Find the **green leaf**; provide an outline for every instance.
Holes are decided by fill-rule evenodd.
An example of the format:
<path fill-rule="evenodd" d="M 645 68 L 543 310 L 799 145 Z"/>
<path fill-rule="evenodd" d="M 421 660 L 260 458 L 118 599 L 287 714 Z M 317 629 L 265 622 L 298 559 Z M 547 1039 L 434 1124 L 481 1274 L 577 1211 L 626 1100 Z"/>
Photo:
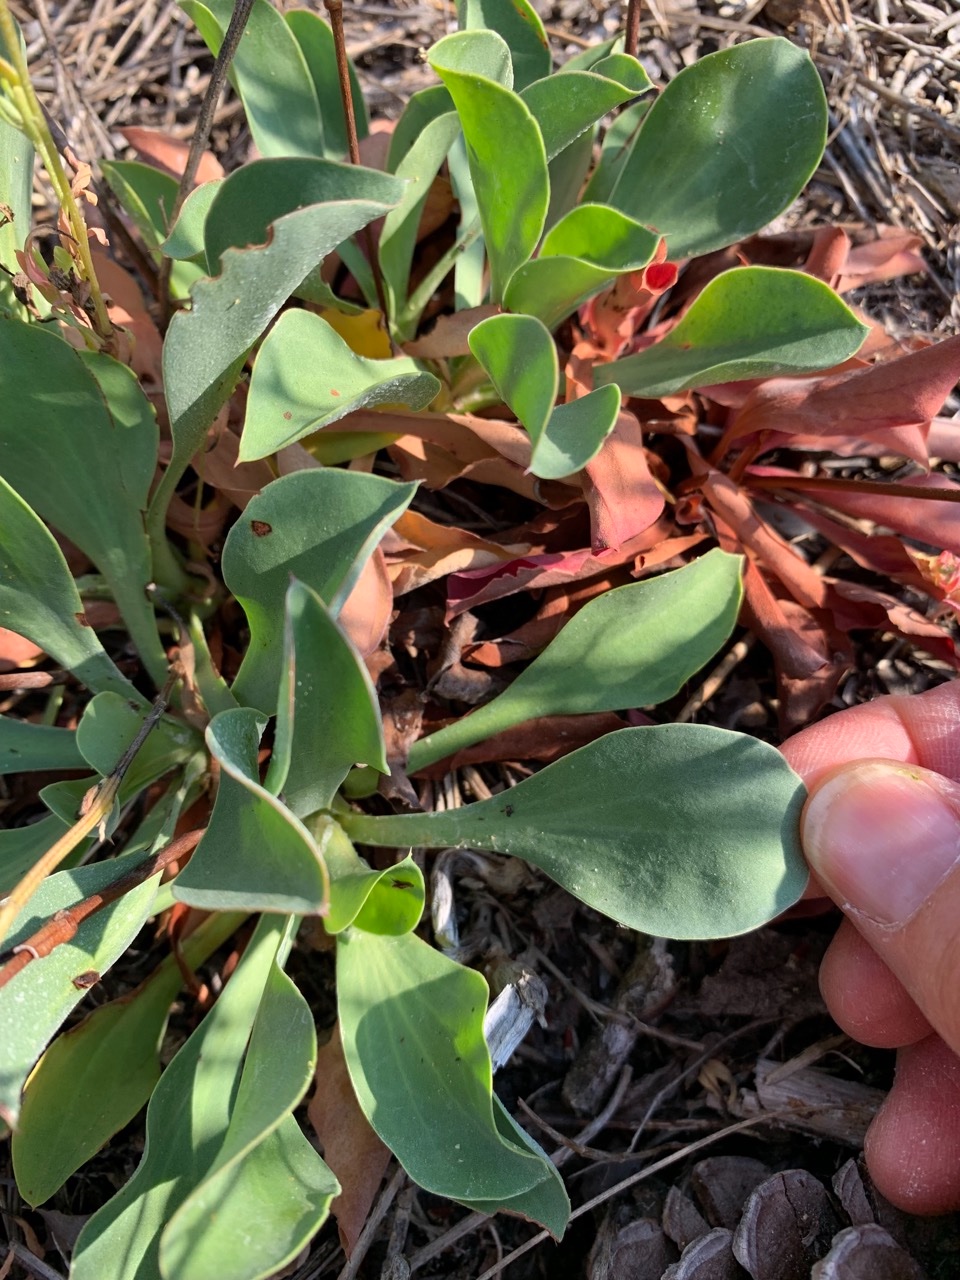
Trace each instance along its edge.
<path fill-rule="evenodd" d="M 0 990 L 0 1118 L 15 1129 L 19 1112 L 21 1091 L 39 1054 L 73 1008 L 84 998 L 85 988 L 73 980 L 92 971 L 102 975 L 126 950 L 150 912 L 159 879 L 157 875 L 81 922 L 75 935 L 42 958 L 33 961 Z M 39 929 L 51 916 L 111 884 L 128 869 L 123 859 L 53 874 L 41 885 L 19 916 L 5 942 L 5 948 L 16 947 Z"/>
<path fill-rule="evenodd" d="M 588 129 L 548 164 L 550 187 L 550 199 L 544 229 L 548 230 L 579 204 L 588 173 L 593 166 L 596 126 Z"/>
<path fill-rule="evenodd" d="M 532 113 L 519 96 L 483 71 L 501 42 L 493 32 L 461 32 L 444 38 L 431 49 L 429 63 L 446 85 L 457 108 L 467 146 L 470 170 L 477 198 L 491 272 L 491 301 L 499 303 L 511 274 L 531 257 L 542 232 L 549 199 L 549 180 L 543 139 Z"/>
<path fill-rule="evenodd" d="M 491 1060 L 482 1033 L 488 995 L 487 984 L 478 973 L 455 964 L 413 934 L 380 936 L 355 930 L 337 939 L 337 988 L 343 1048 L 352 1083 L 367 1119 L 414 1180 L 428 1191 L 462 1201 L 480 1201 L 532 1217 L 528 1206 L 543 1183 L 560 1181 L 550 1162 L 505 1132 L 493 1109 Z M 543 1223 L 556 1235 L 562 1234 L 570 1211 L 561 1187 L 554 1201 L 555 1214 Z"/>
<path fill-rule="evenodd" d="M 30 1077 L 12 1144 L 13 1163 L 19 1192 L 32 1207 L 44 1202 L 146 1104 L 160 1076 L 159 1051 L 172 1001 L 183 984 L 183 973 L 172 953 L 136 990 L 94 1010 L 81 1023 L 52 1042 Z M 238 928 L 244 917 L 222 913 L 205 921 L 182 945 L 184 962 L 193 969 L 198 966 Z"/>
<path fill-rule="evenodd" d="M 220 765 L 221 777 L 216 800 L 206 833 L 172 886 L 174 898 L 203 909 L 309 913 L 324 913 L 328 899 L 328 879 L 323 860 L 310 832 L 259 783 L 258 750 L 265 719 L 249 707 L 222 712 L 213 719 L 205 732 L 208 748 Z"/>
<path fill-rule="evenodd" d="M 763 228 L 795 199 L 820 162 L 826 140 L 827 104 L 820 77 L 807 52 L 782 37 L 752 41 L 706 56 L 678 74 L 652 105 L 610 198 L 611 204 L 666 236 L 671 260 L 686 258 L 719 249 Z"/>
<path fill-rule="evenodd" d="M 601 387 L 575 400 L 554 407 L 529 468 L 536 475 L 545 479 L 560 479 L 575 474 L 588 464 L 598 453 L 604 441 L 616 424 L 621 406 L 621 399 L 618 388 Z M 606 394 L 616 389 L 617 395 Z"/>
<path fill-rule="evenodd" d="M 450 250 L 441 257 L 433 271 L 428 273 L 411 296 L 404 314 L 406 333 L 414 333 L 423 311 L 452 264 L 454 271 L 454 303 L 456 312 L 482 305 L 487 292 L 486 247 L 482 235 L 482 222 L 478 198 L 471 173 L 471 162 L 466 139 L 461 131 L 450 149 L 447 164 L 451 187 L 460 212 L 457 238 Z M 443 276 L 435 274 L 445 265 Z M 426 293 L 430 281 L 430 296 Z"/>
<path fill-rule="evenodd" d="M 177 261 L 187 261 L 205 264 L 204 231 L 207 214 L 225 179 L 215 179 L 202 184 L 189 193 L 173 226 L 159 247 L 165 255 Z"/>
<path fill-rule="evenodd" d="M 626 107 L 605 129 L 598 162 L 582 194 L 583 202 L 608 203 L 618 180 L 630 155 L 641 125 L 652 105 L 653 98 Z"/>
<path fill-rule="evenodd" d="M 507 286 L 504 303 L 509 310 L 537 316 L 550 331 L 570 315 L 585 301 L 611 283 L 620 275 L 640 270 L 652 261 L 659 238 L 641 224 L 607 206 L 582 204 L 570 212 L 547 233 L 538 258 L 520 267 Z"/>
<path fill-rule="evenodd" d="M 262 156 L 319 156 L 323 149 L 324 131 L 313 80 L 299 44 L 282 16 L 267 0 L 255 0 L 231 66 L 230 76 L 243 103 L 247 121 L 256 146 Z M 194 0 L 181 0 L 181 6 L 195 22 L 212 53 L 218 52 L 233 11 L 232 0 L 206 0 L 206 5 Z"/>
<path fill-rule="evenodd" d="M 90 689 L 116 691 L 143 701 L 107 655 L 85 617 L 82 602 L 62 552 L 50 532 L 22 498 L 0 476 L 0 527 L 4 531 L 0 554 L 0 623 L 37 644 L 57 663 L 71 671 Z"/>
<path fill-rule="evenodd" d="M 437 117 L 454 111 L 453 101 L 444 85 L 432 85 L 411 95 L 391 135 L 386 166 L 386 172 L 396 173 L 398 167 L 420 136 Z"/>
<path fill-rule="evenodd" d="M 530 470 L 540 478 L 559 479 L 580 470 L 596 453 L 615 424 L 620 407 L 620 396 L 605 396 L 604 390 L 591 392 L 580 400 L 554 407 L 558 387 L 559 373 L 555 345 L 543 323 L 532 316 L 496 315 L 475 326 L 468 336 L 469 347 L 491 378 L 500 396 L 528 431 L 533 445 Z"/>
<path fill-rule="evenodd" d="M 590 601 L 572 617 L 553 641 L 498 698 L 414 745 L 407 765 L 411 774 L 439 759 L 523 721 L 543 716 L 617 710 L 655 705 L 673 696 L 720 648 L 735 626 L 741 598 L 740 558 L 716 549 L 681 569 L 606 592 Z"/>
<path fill-rule="evenodd" d="M 102 166 L 105 179 L 122 207 L 131 217 L 153 257 L 159 262 L 177 192 L 178 181 L 170 175 L 149 165 L 134 161 L 103 161 Z M 191 286 L 202 273 L 196 264 L 176 261 L 170 276 L 171 294 L 178 299 L 187 297 Z"/>
<path fill-rule="evenodd" d="M 116 693 L 108 691 L 99 694 L 88 704 L 79 723 L 76 736 L 77 746 L 84 760 L 102 776 L 111 773 L 142 727 L 144 719 L 144 711 Z M 198 733 L 184 722 L 167 716 L 157 722 L 138 750 L 124 777 L 121 793 L 125 799 L 131 798 L 162 775 L 191 758 L 202 747 Z"/>
<path fill-rule="evenodd" d="M 287 1115 L 240 1160 L 211 1175 L 179 1211 L 161 1239 L 161 1272 L 165 1280 L 221 1280 L 225 1274 L 233 1280 L 264 1280 L 295 1259 L 326 1220 L 331 1202 L 342 1191 L 336 1178 L 308 1140 L 292 1115 Z"/>
<path fill-rule="evenodd" d="M 364 662 L 318 594 L 295 579 L 287 590 L 283 663 L 274 746 L 266 786 L 274 795 L 283 792 L 284 804 L 300 819 L 329 806 L 348 771 L 359 761 L 389 775 L 377 696 Z"/>
<path fill-rule="evenodd" d="M 322 154 L 330 158 L 343 159 L 348 155 L 348 143 L 332 33 L 328 24 L 316 14 L 304 9 L 295 9 L 284 14 L 285 20 L 299 46 L 311 78 L 319 107 L 322 130 Z M 358 139 L 363 139 L 369 132 L 365 101 L 352 64 L 348 62 L 352 98 Z"/>
<path fill-rule="evenodd" d="M 252 1031 L 236 1098 L 223 1145 L 205 1178 L 174 1214 L 162 1234 L 160 1244 L 160 1271 L 172 1280 L 258 1280 L 272 1275 L 297 1255 L 326 1218 L 331 1200 L 341 1190 L 334 1176 L 305 1137 L 291 1114 L 312 1080 L 316 1061 L 316 1039 L 310 1006 L 276 962 L 270 970 Z"/>
<path fill-rule="evenodd" d="M 259 161 L 243 167 L 224 182 L 212 204 L 205 223 L 207 253 L 220 261 L 221 274 L 214 279 L 199 281 L 193 291 L 192 309 L 174 315 L 164 342 L 164 381 L 174 443 L 173 455 L 151 502 L 148 527 L 161 537 L 166 511 L 180 477 L 204 441 L 210 425 L 233 389 L 248 352 L 287 299 L 320 261 L 350 235 L 385 212 L 402 194 L 402 185 L 389 175 L 325 161 Z M 236 236 L 253 234 L 252 247 L 236 248 Z"/>
<path fill-rule="evenodd" d="M 161 684 L 166 675 L 166 661 L 145 591 L 152 578 L 152 556 L 142 520 L 157 461 L 158 432 L 152 409 L 131 370 L 104 354 L 78 351 L 44 327 L 0 316 L 0 403 L 18 406 L 18 412 L 0 415 L 0 473 L 34 510 L 83 550 L 104 575 L 137 647 L 154 680 Z"/>
<path fill-rule="evenodd" d="M 330 910 L 324 921 L 325 932 L 336 935 L 352 924 L 368 932 L 387 935 L 398 935 L 411 932 L 420 921 L 425 898 L 423 874 L 411 857 L 380 871 L 373 870 L 359 856 L 340 825 L 329 815 L 317 814 L 309 825 L 321 849 L 331 877 Z"/>
<path fill-rule="evenodd" d="M 178 188 L 178 182 L 174 177 L 150 165 L 134 161 L 114 161 L 104 160 L 101 166 L 106 181 L 123 208 L 132 217 L 149 250 L 158 250 L 166 235 Z"/>
<path fill-rule="evenodd" d="M 806 273 L 766 267 L 741 267 L 720 274 L 705 287 L 676 326 L 653 348 L 595 368 L 595 382 L 599 385 L 614 383 L 626 394 L 653 398 L 692 388 L 749 378 L 808 373 L 838 365 L 858 351 L 869 331 L 830 287 Z"/>
<path fill-rule="evenodd" d="M 619 730 L 567 755 L 504 794 L 454 811 L 380 818 L 344 814 L 341 820 L 350 837 L 361 844 L 451 846 L 493 850 L 525 858 L 566 888 L 571 894 L 626 926 L 659 936 L 689 939 L 726 937 L 752 930 L 782 912 L 800 897 L 808 880 L 799 840 L 799 815 L 806 795 L 803 784 L 773 747 L 743 735 L 706 726 L 674 724 Z"/>
<path fill-rule="evenodd" d="M 520 95 L 540 127 L 548 159 L 552 160 L 610 111 L 640 94 L 650 90 L 653 86 L 642 66 L 636 59 L 621 54 L 597 64 L 593 71 L 563 71 L 529 85 Z"/>
<path fill-rule="evenodd" d="M 333 214 L 333 229 L 326 234 L 318 227 L 321 243 L 314 245 L 301 278 L 330 252 L 329 241 L 343 230 L 344 213 L 355 231 L 365 223 L 355 223 L 350 208 L 337 208 L 355 202 L 379 206 L 370 216 L 379 216 L 403 197 L 405 186 L 393 176 L 375 170 L 324 159 L 287 158 L 255 161 L 238 169 L 223 182 L 211 204 L 204 225 L 204 240 L 208 266 L 211 272 L 224 269 L 223 257 L 228 249 L 266 245 L 273 225 L 276 238 L 278 221 L 308 209 L 325 207 L 328 222 Z"/>
<path fill-rule="evenodd" d="M 261 346 L 252 373 L 239 455 L 240 462 L 263 458 L 361 408 L 401 406 L 414 411 L 423 409 L 438 395 L 442 384 L 410 358 L 370 359 L 356 354 L 328 322 L 306 310 L 292 309 L 281 315 Z"/>
<path fill-rule="evenodd" d="M 526 429 L 531 438 L 535 455 L 557 398 L 559 381 L 559 366 L 555 344 L 544 324 L 533 316 L 504 315 L 490 317 L 474 326 L 468 336 L 470 350 L 490 377 L 498 394 Z"/>
<path fill-rule="evenodd" d="M 191 614 L 188 626 L 190 641 L 194 649 L 194 677 L 198 693 L 208 714 L 211 718 L 219 712 L 236 708 L 239 704 L 229 689 L 224 679 L 214 666 L 201 619 L 195 614 Z"/>
<path fill-rule="evenodd" d="M 6 895 L 47 850 L 70 828 L 71 823 L 52 814 L 26 826 L 0 830 L 0 895 Z M 85 838 L 78 847 L 80 857 L 85 853 L 91 842 Z"/>
<path fill-rule="evenodd" d="M 267 917 L 261 921 L 238 966 L 211 1010 L 164 1072 L 148 1106 L 146 1148 L 133 1178 L 87 1222 L 77 1242 L 71 1270 L 71 1280 L 160 1280 L 159 1247 L 161 1232 L 195 1187 L 207 1176 L 223 1147 L 236 1102 L 244 1056 L 286 924 L 285 920 Z"/>
<path fill-rule="evenodd" d="M 273 482 L 252 499 L 226 539 L 222 560 L 224 581 L 245 610 L 250 628 L 250 642 L 232 691 L 241 702 L 258 707 L 267 715 L 275 713 L 282 663 L 284 602 L 291 574 L 318 592 L 335 616 L 358 578 L 364 564 L 387 529 L 406 508 L 417 488 L 358 472 L 319 469 L 290 474 Z"/>
<path fill-rule="evenodd" d="M 550 75 L 552 62 L 546 33 L 539 15 L 528 0 L 458 0 L 457 8 L 458 24 L 462 32 L 478 30 L 482 32 L 491 31 L 502 37 L 509 49 L 515 85 L 518 91 L 535 81 Z"/>
<path fill-rule="evenodd" d="M 7 716 L 0 716 L 0 775 L 34 771 L 82 769 L 85 762 L 77 747 L 75 731 L 13 719 Z"/>
<path fill-rule="evenodd" d="M 398 206 L 389 213 L 384 221 L 379 243 L 380 264 L 391 318 L 397 317 L 406 299 L 412 262 L 420 220 L 432 184 L 460 131 L 459 119 L 455 112 L 448 111 L 428 121 L 396 167 L 396 176 L 407 182 L 405 194 Z"/>

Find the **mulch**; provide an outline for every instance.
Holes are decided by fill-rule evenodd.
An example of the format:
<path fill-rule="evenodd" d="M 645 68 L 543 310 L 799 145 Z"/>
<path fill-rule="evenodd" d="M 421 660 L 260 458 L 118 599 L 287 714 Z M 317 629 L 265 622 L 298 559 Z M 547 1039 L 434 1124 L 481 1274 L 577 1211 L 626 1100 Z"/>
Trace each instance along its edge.
<path fill-rule="evenodd" d="M 815 972 L 834 922 L 797 920 L 730 943 L 668 945 L 633 936 L 585 909 L 537 875 L 508 875 L 502 860 L 486 857 L 464 872 L 457 905 L 461 938 L 498 934 L 504 950 L 547 982 L 549 1017 L 532 1031 L 497 1080 L 498 1095 L 564 1168 L 575 1204 L 586 1205 L 561 1246 L 540 1242 L 502 1272 L 512 1280 L 552 1274 L 596 1280 L 661 1280 L 685 1244 L 702 1238 L 703 1269 L 676 1271 L 675 1280 L 702 1280 L 748 1274 L 717 1262 L 733 1231 L 756 1280 L 806 1280 L 820 1245 L 841 1230 L 882 1233 L 891 1244 L 872 1242 L 893 1270 L 834 1274 L 912 1276 L 918 1261 L 930 1278 L 960 1274 L 960 1217 L 927 1223 L 899 1214 L 877 1197 L 856 1160 L 866 1126 L 892 1075 L 892 1055 L 865 1049 L 838 1035 L 819 999 Z M 646 5 L 641 28 L 641 58 L 659 83 L 703 55 L 755 35 L 783 34 L 810 50 L 831 101 L 830 139 L 823 163 L 802 198 L 778 220 L 781 228 L 829 223 L 906 228 L 921 235 L 928 274 L 870 287 L 854 299 L 898 336 L 910 332 L 941 337 L 960 332 L 960 5 L 957 0 L 676 0 Z M 121 128 L 137 124 L 188 139 L 213 60 L 175 0 L 13 0 L 41 98 L 81 158 L 92 162 L 128 154 Z M 298 1280 L 420 1276 L 476 1280 L 535 1233 L 510 1218 L 483 1219 L 416 1191 L 394 1167 L 373 1212 L 367 1245 L 348 1264 L 330 1226 L 288 1273 Z M 345 5 L 348 45 L 373 115 L 396 119 L 411 92 L 429 82 L 423 52 L 456 24 L 452 5 L 443 0 Z M 773 691 L 765 660 L 745 647 L 698 696 L 716 724 L 769 732 Z M 945 673 L 899 641 L 864 649 L 837 705 L 886 692 L 929 687 Z M 538 5 L 560 60 L 620 30 L 625 6 L 542 0 Z M 117 1139 L 55 1203 L 64 1220 L 91 1212 L 137 1159 L 137 1125 Z M 239 102 L 229 89 L 216 114 L 212 148 L 229 169 L 246 159 L 250 144 Z M 497 781 L 489 772 L 468 766 L 433 786 L 438 804 L 458 805 Z M 754 1123 L 774 1111 L 779 1122 Z"/>

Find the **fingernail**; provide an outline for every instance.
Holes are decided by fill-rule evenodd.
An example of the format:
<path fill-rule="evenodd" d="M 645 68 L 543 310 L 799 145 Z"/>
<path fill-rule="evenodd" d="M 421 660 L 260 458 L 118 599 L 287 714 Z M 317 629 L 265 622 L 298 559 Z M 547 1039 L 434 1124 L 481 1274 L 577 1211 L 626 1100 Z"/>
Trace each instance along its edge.
<path fill-rule="evenodd" d="M 851 767 L 831 778 L 811 796 L 803 815 L 803 848 L 813 870 L 831 891 L 839 904 L 856 910 L 887 926 L 906 922 L 960 861 L 960 808 L 951 808 L 940 791 L 924 780 L 921 770 L 880 761 Z"/>

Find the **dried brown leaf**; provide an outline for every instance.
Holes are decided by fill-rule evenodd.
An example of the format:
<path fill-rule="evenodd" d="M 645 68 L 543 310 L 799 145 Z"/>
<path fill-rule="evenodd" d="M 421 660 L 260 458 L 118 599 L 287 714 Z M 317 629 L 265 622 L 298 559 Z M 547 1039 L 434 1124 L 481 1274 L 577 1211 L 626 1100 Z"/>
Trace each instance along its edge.
<path fill-rule="evenodd" d="M 308 1107 L 309 1120 L 323 1148 L 323 1157 L 341 1184 L 341 1194 L 332 1202 L 331 1210 L 337 1220 L 341 1243 L 346 1254 L 350 1256 L 365 1224 L 391 1157 L 390 1153 L 371 1127 L 362 1112 L 350 1081 L 337 1023 L 334 1028 L 330 1040 L 318 1050 L 316 1072 L 317 1087 Z"/>

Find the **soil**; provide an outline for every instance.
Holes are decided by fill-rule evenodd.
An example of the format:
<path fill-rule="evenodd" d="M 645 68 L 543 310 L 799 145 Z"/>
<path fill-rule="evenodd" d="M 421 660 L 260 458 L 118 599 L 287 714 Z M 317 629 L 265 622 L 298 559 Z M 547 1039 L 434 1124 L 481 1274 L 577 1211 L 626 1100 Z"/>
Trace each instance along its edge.
<path fill-rule="evenodd" d="M 814 1273 L 828 1276 L 960 1276 L 960 1215 L 925 1221 L 896 1212 L 871 1189 L 860 1158 L 864 1131 L 893 1075 L 893 1054 L 862 1048 L 839 1033 L 819 998 L 816 966 L 837 923 L 832 916 L 793 919 L 729 943 L 666 944 L 631 934 L 579 904 L 537 874 L 491 857 L 457 872 L 456 915 L 465 956 L 492 977 L 507 957 L 539 977 L 546 986 L 545 1011 L 496 1079 L 500 1099 L 560 1163 L 578 1216 L 560 1245 L 541 1239 L 531 1225 L 504 1217 L 487 1219 L 420 1192 L 392 1164 L 371 1216 L 369 1235 L 347 1263 L 331 1221 L 287 1274 L 298 1280 L 504 1276 L 644 1280 L 753 1276 L 760 1280 L 804 1280 L 844 1227 L 853 1232 L 849 1268 Z M 960 5 L 954 0 L 728 0 L 667 4 L 644 10 L 640 56 L 659 83 L 702 55 L 750 35 L 783 34 L 812 51 L 831 102 L 831 137 L 824 162 L 803 196 L 780 220 L 783 227 L 826 223 L 909 228 L 921 235 L 929 274 L 871 287 L 856 300 L 894 332 L 946 336 L 960 331 Z M 40 92 L 82 160 L 124 156 L 126 126 L 147 126 L 186 139 L 213 62 L 182 12 L 167 0 L 15 0 Z M 348 43 L 373 115 L 396 119 L 408 95 L 428 80 L 422 51 L 454 26 L 452 7 L 441 0 L 347 6 Z M 142 1149 L 142 1117 L 126 1129 L 41 1212 L 26 1213 L 5 1170 L 3 1208 L 47 1245 L 45 1276 L 61 1274 L 78 1225 L 132 1173 Z M 679 714 L 692 696 L 698 722 L 742 729 L 777 743 L 774 679 L 766 653 L 740 636 L 714 679 L 663 710 Z M 871 634 L 830 710 L 890 692 L 918 692 L 946 679 L 946 668 L 899 640 Z M 622 6 L 562 0 L 538 5 L 560 60 L 621 29 Z M 468 766 L 431 784 L 433 801 L 452 806 L 512 780 L 502 768 Z M 325 1029 L 332 1022 L 331 979 L 324 956 L 304 948 L 293 958 L 293 970 Z M 212 147 L 228 169 L 247 158 L 249 143 L 237 99 L 228 91 L 217 113 Z M 730 1231 L 746 1270 L 732 1261 Z M 138 980 L 135 959 L 120 984 Z"/>

